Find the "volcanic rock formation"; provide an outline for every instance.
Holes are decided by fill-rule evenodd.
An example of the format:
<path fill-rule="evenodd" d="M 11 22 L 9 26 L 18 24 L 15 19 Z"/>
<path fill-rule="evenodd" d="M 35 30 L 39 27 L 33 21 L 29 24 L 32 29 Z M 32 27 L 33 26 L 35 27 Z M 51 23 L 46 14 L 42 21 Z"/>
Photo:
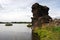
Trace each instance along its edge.
<path fill-rule="evenodd" d="M 43 6 L 38 4 L 39 3 L 36 3 L 32 5 L 32 11 L 33 15 L 32 20 L 32 26 L 41 26 L 41 24 L 46 23 L 48 23 L 52 21 L 52 18 L 48 15 L 49 13 L 48 14 L 49 8 L 47 6 Z"/>

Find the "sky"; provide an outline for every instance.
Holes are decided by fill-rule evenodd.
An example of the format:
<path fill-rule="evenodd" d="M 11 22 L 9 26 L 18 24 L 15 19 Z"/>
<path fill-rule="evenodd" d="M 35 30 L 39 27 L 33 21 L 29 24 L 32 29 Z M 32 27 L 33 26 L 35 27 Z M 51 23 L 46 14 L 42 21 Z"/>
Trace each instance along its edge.
<path fill-rule="evenodd" d="M 59 3 L 60 5 L 60 0 L 0 0 L 0 21 L 4 22 L 3 21 L 5 22 L 8 21 L 8 22 L 15 21 L 21 22 L 19 21 L 25 22 L 23 21 L 29 22 L 27 21 L 31 22 L 32 13 L 31 10 L 31 6 L 35 3 L 37 2 L 38 3 L 41 5 L 46 6 L 50 8 L 49 12 L 49 16 L 53 17 L 52 18 L 56 17 L 60 17 L 60 7 Z"/>

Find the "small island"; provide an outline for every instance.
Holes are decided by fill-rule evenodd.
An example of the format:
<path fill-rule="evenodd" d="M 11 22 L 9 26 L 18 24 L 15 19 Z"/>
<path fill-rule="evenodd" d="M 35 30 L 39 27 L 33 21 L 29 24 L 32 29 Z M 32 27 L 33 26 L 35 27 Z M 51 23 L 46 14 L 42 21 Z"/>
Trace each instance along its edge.
<path fill-rule="evenodd" d="M 4 25 L 7 26 L 12 26 L 13 24 L 9 22 L 8 22 Z"/>

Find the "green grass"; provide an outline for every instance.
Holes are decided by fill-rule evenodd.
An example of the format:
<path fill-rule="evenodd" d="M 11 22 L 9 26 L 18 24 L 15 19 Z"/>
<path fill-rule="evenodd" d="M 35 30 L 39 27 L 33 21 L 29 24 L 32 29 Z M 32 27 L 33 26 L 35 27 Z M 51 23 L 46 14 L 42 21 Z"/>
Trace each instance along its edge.
<path fill-rule="evenodd" d="M 34 29 L 34 33 L 37 33 L 40 38 L 40 40 L 60 40 L 60 26 L 55 27 L 53 26 L 54 27 L 50 27 L 40 28 L 39 30 L 39 28 L 35 30 Z"/>

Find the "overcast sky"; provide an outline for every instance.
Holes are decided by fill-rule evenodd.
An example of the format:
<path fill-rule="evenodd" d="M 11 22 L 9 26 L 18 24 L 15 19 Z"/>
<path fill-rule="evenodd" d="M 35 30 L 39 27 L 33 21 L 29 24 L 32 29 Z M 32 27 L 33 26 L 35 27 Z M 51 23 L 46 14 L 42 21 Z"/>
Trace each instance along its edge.
<path fill-rule="evenodd" d="M 50 8 L 49 13 L 50 16 L 53 17 L 59 17 L 60 15 L 60 0 L 0 0 L 0 21 L 31 21 L 32 14 L 31 10 L 31 6 L 35 3 L 37 2 L 42 5 L 47 6 Z"/>

